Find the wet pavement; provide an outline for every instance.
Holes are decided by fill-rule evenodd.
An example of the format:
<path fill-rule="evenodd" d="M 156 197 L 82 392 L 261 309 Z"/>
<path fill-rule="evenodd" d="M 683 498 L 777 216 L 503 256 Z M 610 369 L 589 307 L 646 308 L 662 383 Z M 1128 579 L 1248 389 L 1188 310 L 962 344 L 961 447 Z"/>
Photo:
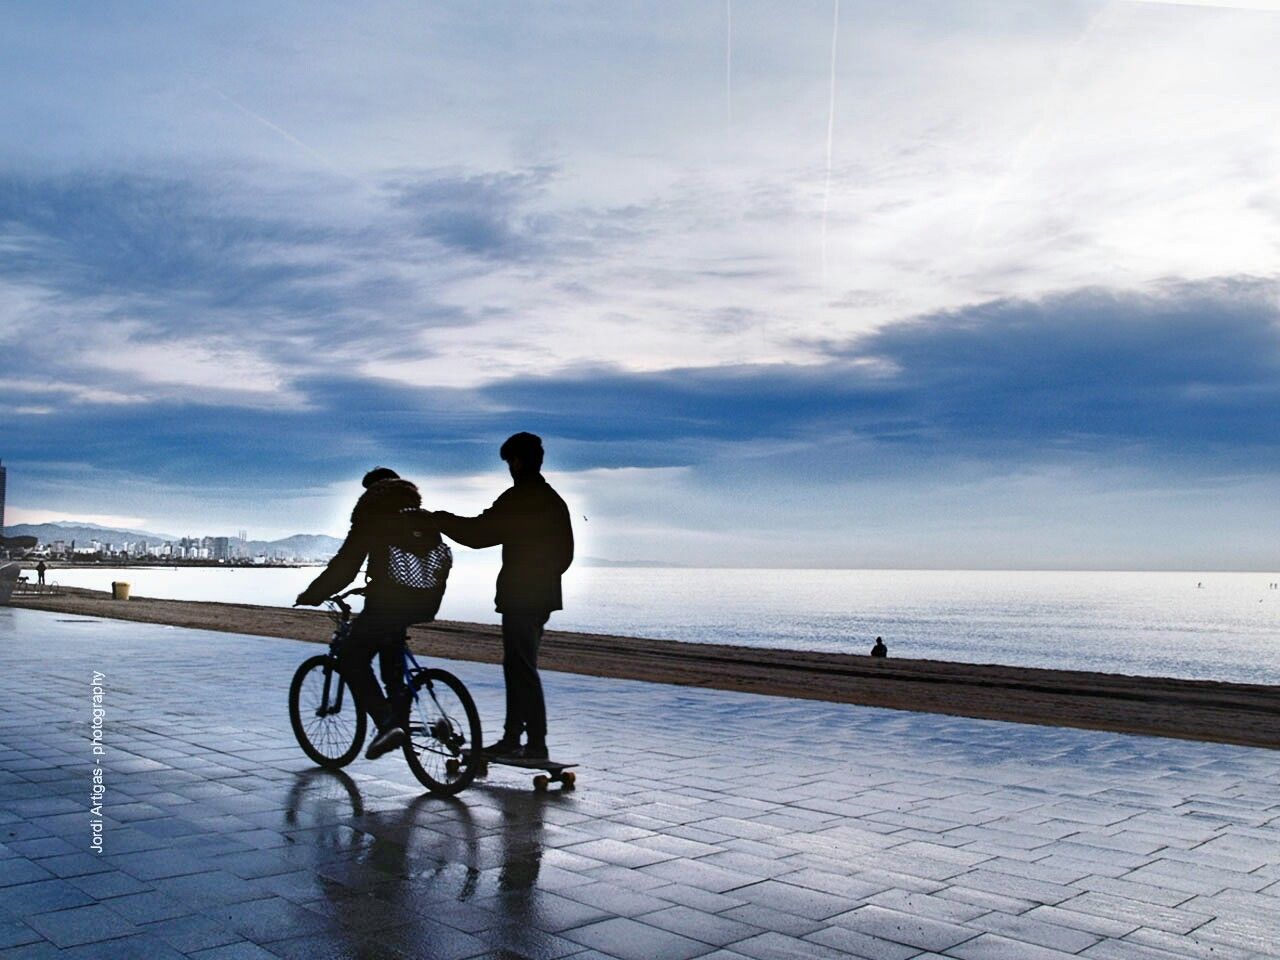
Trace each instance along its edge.
<path fill-rule="evenodd" d="M 581 763 L 577 792 L 536 794 L 525 771 L 500 768 L 452 801 L 425 794 L 398 753 L 333 774 L 313 768 L 295 744 L 286 713 L 287 686 L 297 664 L 320 649 L 311 644 L 0 608 L 0 957 L 343 958 L 347 957 L 514 958 L 889 958 L 1219 958 L 1280 957 L 1280 752 L 1039 727 L 561 674 L 546 674 L 553 756 Z M 501 724 L 500 668 L 440 661 L 470 685 L 491 733 Z M 102 675 L 102 853 L 93 852 L 93 672 Z"/>

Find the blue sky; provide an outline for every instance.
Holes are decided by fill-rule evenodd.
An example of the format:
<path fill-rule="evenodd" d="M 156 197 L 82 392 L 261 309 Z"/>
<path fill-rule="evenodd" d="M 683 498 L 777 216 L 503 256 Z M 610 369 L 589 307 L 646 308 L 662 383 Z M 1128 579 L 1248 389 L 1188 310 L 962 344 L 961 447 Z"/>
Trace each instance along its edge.
<path fill-rule="evenodd" d="M 546 437 L 549 472 L 574 505 L 586 554 L 717 564 L 876 566 L 1275 568 L 1280 462 L 1280 127 L 1272 121 L 1280 90 L 1280 15 L 1266 3 L 850 3 L 729 2 L 697 4 L 228 4 L 159 8 L 122 4 L 9 6 L 0 20 L 0 404 L 0 456 L 9 468 L 9 522 L 75 518 L 194 533 L 339 532 L 364 468 L 385 462 L 420 481 L 429 506 L 478 511 L 504 486 L 497 443 L 520 428 Z"/>

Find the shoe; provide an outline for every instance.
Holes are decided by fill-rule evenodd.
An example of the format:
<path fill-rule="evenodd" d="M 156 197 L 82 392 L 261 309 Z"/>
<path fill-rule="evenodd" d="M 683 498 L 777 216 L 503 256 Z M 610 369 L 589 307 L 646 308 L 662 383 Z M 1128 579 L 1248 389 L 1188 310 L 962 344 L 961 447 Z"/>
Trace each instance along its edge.
<path fill-rule="evenodd" d="M 505 737 L 489 746 L 484 748 L 484 754 L 488 756 L 503 757 L 516 755 L 522 750 L 518 740 L 510 740 Z"/>
<path fill-rule="evenodd" d="M 546 760 L 550 757 L 545 743 L 538 744 L 532 743 L 526 743 L 514 756 L 526 760 Z"/>
<path fill-rule="evenodd" d="M 366 759 L 374 760 L 399 747 L 405 742 L 406 736 L 404 729 L 399 726 L 390 726 L 384 730 L 380 731 L 370 744 L 365 754 Z"/>

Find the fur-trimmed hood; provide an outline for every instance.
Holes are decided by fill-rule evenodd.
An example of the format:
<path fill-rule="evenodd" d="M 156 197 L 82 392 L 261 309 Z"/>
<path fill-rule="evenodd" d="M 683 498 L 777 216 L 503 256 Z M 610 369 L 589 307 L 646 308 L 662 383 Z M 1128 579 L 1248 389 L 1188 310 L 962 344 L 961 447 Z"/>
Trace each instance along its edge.
<path fill-rule="evenodd" d="M 421 504 L 421 497 L 417 487 L 412 482 L 400 478 L 378 481 L 371 485 L 359 499 L 352 511 L 351 520 L 354 525 L 359 519 L 373 516 L 383 516 L 397 513 L 403 510 L 419 508 Z"/>

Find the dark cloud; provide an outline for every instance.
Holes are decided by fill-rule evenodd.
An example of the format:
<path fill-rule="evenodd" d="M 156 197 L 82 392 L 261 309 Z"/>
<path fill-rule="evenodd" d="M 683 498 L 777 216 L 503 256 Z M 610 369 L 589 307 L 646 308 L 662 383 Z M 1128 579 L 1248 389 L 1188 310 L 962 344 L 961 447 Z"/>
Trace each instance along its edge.
<path fill-rule="evenodd" d="M 116 295 L 163 298 L 169 308 L 201 299 L 207 306 L 227 308 L 269 306 L 308 309 L 318 306 L 313 281 L 336 275 L 342 265 L 296 256 L 299 249 L 335 241 L 335 232 L 289 219 L 245 212 L 232 198 L 188 179 L 122 174 L 43 178 L 0 174 L 0 234 L 7 252 L 0 260 L 0 275 L 47 285 L 65 297 Z"/>
<path fill-rule="evenodd" d="M 382 205 L 366 220 L 351 210 L 332 209 L 320 200 L 323 184 L 284 182 L 270 190 L 250 187 L 244 174 L 218 180 L 205 173 L 36 175 L 0 174 L 0 278 L 37 292 L 39 312 L 14 310 L 9 323 L 23 332 L 22 365 L 65 379 L 83 379 L 105 388 L 132 389 L 124 376 L 78 365 L 75 359 L 101 336 L 108 323 L 152 345 L 178 340 L 239 349 L 281 367 L 283 377 L 350 363 L 350 358 L 411 359 L 425 355 L 413 334 L 424 328 L 465 324 L 471 319 L 465 309 L 436 301 L 414 256 L 413 240 Z M 164 392 L 135 377 L 148 396 Z"/>
<path fill-rule="evenodd" d="M 1172 287 L 1154 296 L 1087 290 L 1036 301 L 1000 301 L 889 325 L 848 343 L 825 345 L 830 361 L 812 366 L 779 365 L 691 369 L 639 374 L 600 369 L 563 377 L 509 381 L 489 387 L 487 394 L 511 409 L 534 412 L 553 421 L 561 433 L 583 440 L 706 441 L 847 438 L 931 454 L 1021 460 L 1106 453 L 1128 457 L 1215 457 L 1226 463 L 1274 462 L 1280 437 L 1280 320 L 1271 285 L 1237 281 Z"/>
<path fill-rule="evenodd" d="M 105 468 L 128 465 L 167 484 L 202 483 L 215 473 L 254 487 L 284 488 L 345 478 L 372 462 L 408 463 L 423 473 L 452 474 L 494 469 L 497 444 L 513 430 L 528 429 L 545 435 L 557 469 L 722 464 L 740 451 L 784 451 L 753 468 L 781 484 L 823 468 L 851 477 L 877 469 L 924 476 L 941 463 L 984 463 L 997 470 L 1050 462 L 1158 467 L 1170 477 L 1266 473 L 1280 464 L 1280 328 L 1270 286 L 1236 282 L 1177 286 L 1152 296 L 1088 290 L 1033 302 L 1001 301 L 888 326 L 858 340 L 826 346 L 829 361 L 815 365 L 740 366 L 632 373 L 602 367 L 551 376 L 508 379 L 475 389 L 421 388 L 349 376 L 300 377 L 292 386 L 306 402 L 293 408 L 251 409 L 175 403 L 60 406 L 53 415 L 13 417 L 6 428 L 5 458 L 38 460 L 54 449 L 66 458 Z M 39 405 L 48 397 L 20 386 L 0 389 L 0 403 Z"/>
<path fill-rule="evenodd" d="M 569 258 L 597 258 L 605 247 L 632 241 L 654 227 L 655 210 L 635 205 L 598 208 L 588 207 L 550 209 L 545 196 L 557 172 L 550 166 L 523 170 L 474 173 L 427 171 L 410 178 L 403 177 L 388 184 L 397 209 L 408 216 L 412 234 L 435 242 L 451 253 L 484 263 L 545 264 Z"/>
<path fill-rule="evenodd" d="M 530 171 L 461 175 L 437 174 L 394 185 L 398 206 L 410 215 L 414 231 L 451 249 L 479 257 L 507 260 L 528 258 L 541 250 L 556 226 L 555 218 L 529 209 L 542 192 L 551 175 L 549 168 Z"/>

